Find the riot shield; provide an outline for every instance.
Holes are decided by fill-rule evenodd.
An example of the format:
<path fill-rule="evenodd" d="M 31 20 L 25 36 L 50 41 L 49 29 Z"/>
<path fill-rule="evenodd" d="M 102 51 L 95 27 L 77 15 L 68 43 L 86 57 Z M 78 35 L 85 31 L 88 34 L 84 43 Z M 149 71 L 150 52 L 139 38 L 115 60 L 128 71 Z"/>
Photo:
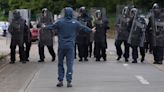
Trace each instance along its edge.
<path fill-rule="evenodd" d="M 139 10 L 138 10 L 134 17 L 133 22 L 130 33 L 128 40 L 128 43 L 133 46 L 135 46 L 144 47 L 145 37 L 145 33 L 147 25 L 146 20 L 145 14 L 144 16 L 143 13 Z"/>
<path fill-rule="evenodd" d="M 45 26 L 53 24 L 53 20 L 54 22 L 52 14 L 49 10 L 46 15 L 45 17 L 43 14 L 43 13 L 38 14 L 37 21 L 38 25 L 37 26 L 39 29 L 39 34 L 38 38 L 39 42 L 41 45 L 45 45 L 52 46 L 53 44 L 53 38 L 55 34 L 56 33 L 52 30 L 45 29 Z"/>
<path fill-rule="evenodd" d="M 152 10 L 152 17 L 151 15 L 152 21 L 152 26 L 153 30 L 152 34 L 153 38 L 152 36 L 153 40 L 153 45 L 156 46 L 164 46 L 164 9 L 159 9 L 159 13 L 158 14 L 154 14 L 156 13 Z"/>
<path fill-rule="evenodd" d="M 125 42 L 128 38 L 129 34 L 128 30 L 128 26 L 130 21 L 130 10 L 129 6 L 119 5 L 118 4 L 116 11 L 117 9 L 116 17 L 117 15 L 116 20 L 116 28 L 115 39 L 118 40 L 125 40 Z"/>
<path fill-rule="evenodd" d="M 29 27 L 31 18 L 31 14 L 30 10 L 26 9 L 16 9 L 16 11 L 20 12 L 21 17 L 25 20 L 26 20 L 26 23 Z"/>

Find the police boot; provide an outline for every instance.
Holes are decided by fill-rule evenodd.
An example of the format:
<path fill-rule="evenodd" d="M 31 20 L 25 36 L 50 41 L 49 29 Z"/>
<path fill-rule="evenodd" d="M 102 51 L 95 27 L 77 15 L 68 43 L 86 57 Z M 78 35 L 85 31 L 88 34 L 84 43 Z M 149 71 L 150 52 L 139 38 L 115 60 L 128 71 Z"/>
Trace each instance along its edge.
<path fill-rule="evenodd" d="M 144 57 L 142 57 L 141 60 L 141 62 L 144 62 Z"/>
<path fill-rule="evenodd" d="M 38 60 L 38 62 L 44 62 L 44 60 Z"/>
<path fill-rule="evenodd" d="M 59 87 L 63 87 L 64 86 L 62 81 L 59 81 L 56 86 Z"/>
<path fill-rule="evenodd" d="M 96 58 L 96 61 L 100 61 L 100 59 L 98 58 Z"/>
<path fill-rule="evenodd" d="M 118 56 L 117 60 L 118 62 L 121 58 L 121 56 Z"/>
<path fill-rule="evenodd" d="M 68 88 L 72 87 L 72 86 L 71 82 L 67 82 L 67 86 Z"/>
<path fill-rule="evenodd" d="M 52 57 L 52 62 L 54 62 L 56 58 L 56 56 Z"/>
<path fill-rule="evenodd" d="M 125 62 L 128 62 L 129 61 L 128 58 L 125 58 Z"/>
<path fill-rule="evenodd" d="M 22 61 L 22 64 L 26 64 L 26 61 Z"/>
<path fill-rule="evenodd" d="M 106 60 L 107 61 L 106 57 L 103 57 L 105 63 Z"/>
<path fill-rule="evenodd" d="M 27 57 L 26 61 L 29 62 L 29 59 Z"/>
<path fill-rule="evenodd" d="M 14 64 L 16 62 L 14 61 L 10 61 L 9 64 Z"/>
<path fill-rule="evenodd" d="M 133 63 L 137 63 L 137 59 L 135 59 L 131 62 Z"/>
<path fill-rule="evenodd" d="M 87 57 L 86 59 L 85 57 L 84 61 L 88 61 Z"/>
<path fill-rule="evenodd" d="M 158 64 L 158 62 L 156 61 L 154 61 L 153 64 Z"/>
<path fill-rule="evenodd" d="M 82 62 L 82 58 L 81 59 L 80 57 L 79 62 Z"/>
<path fill-rule="evenodd" d="M 163 64 L 162 61 L 159 61 L 158 64 Z"/>

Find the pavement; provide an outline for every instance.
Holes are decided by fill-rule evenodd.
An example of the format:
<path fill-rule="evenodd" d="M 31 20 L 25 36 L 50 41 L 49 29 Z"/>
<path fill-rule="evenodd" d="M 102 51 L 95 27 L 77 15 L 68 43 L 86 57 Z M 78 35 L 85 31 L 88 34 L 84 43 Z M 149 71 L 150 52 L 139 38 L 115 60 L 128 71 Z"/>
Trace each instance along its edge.
<path fill-rule="evenodd" d="M 10 49 L 9 48 L 10 42 L 9 38 L 0 36 L 0 55 L 5 55 L 9 53 Z"/>
<path fill-rule="evenodd" d="M 138 62 L 137 64 L 132 64 L 131 61 L 132 61 L 130 57 L 130 63 L 125 63 L 123 58 L 119 61 L 116 61 L 116 57 L 114 44 L 114 40 L 108 40 L 107 58 L 107 62 L 95 62 L 95 58 L 89 58 L 89 62 L 78 62 L 78 59 L 75 60 L 74 67 L 73 82 L 73 87 L 71 88 L 67 88 L 66 85 L 66 81 L 64 81 L 64 87 L 60 88 L 56 88 L 57 78 L 57 59 L 56 62 L 51 62 L 51 58 L 47 50 L 47 48 L 45 48 L 46 62 L 42 63 L 38 63 L 37 60 L 39 59 L 38 52 L 37 43 L 33 43 L 30 54 L 30 60 L 31 61 L 26 64 L 21 64 L 21 63 L 17 61 L 15 65 L 11 65 L 6 62 L 9 62 L 9 57 L 5 58 L 5 62 L 1 63 L 0 70 L 0 92 L 163 92 L 164 90 L 164 65 L 154 65 L 152 64 L 153 60 L 153 56 L 151 54 L 147 54 L 145 62 L 143 63 Z M 57 39 L 55 39 L 54 43 L 55 43 L 54 47 L 56 52 L 57 50 Z"/>

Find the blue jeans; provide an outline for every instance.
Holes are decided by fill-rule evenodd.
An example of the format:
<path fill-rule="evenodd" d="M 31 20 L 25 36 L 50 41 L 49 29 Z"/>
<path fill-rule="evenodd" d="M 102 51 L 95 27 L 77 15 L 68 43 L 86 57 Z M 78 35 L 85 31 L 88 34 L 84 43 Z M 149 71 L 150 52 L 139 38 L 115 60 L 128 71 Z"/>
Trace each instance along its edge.
<path fill-rule="evenodd" d="M 68 82 L 71 82 L 72 80 L 73 68 L 74 54 L 74 48 L 72 47 L 69 47 L 65 48 L 58 48 L 58 61 L 59 59 L 58 64 L 58 79 L 59 81 L 63 81 L 65 73 L 64 64 L 64 57 L 66 57 L 66 63 L 67 67 L 66 78 Z"/>

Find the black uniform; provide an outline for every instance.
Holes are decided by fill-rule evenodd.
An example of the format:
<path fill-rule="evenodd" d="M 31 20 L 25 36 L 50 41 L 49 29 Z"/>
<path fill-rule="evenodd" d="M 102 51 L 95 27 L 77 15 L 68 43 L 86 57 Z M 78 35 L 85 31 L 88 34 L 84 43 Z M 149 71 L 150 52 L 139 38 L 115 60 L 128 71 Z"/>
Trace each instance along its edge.
<path fill-rule="evenodd" d="M 43 11 L 47 13 L 47 16 L 44 16 L 42 15 L 39 21 L 39 27 L 41 27 L 41 30 L 39 32 L 39 42 L 38 47 L 39 45 L 39 50 L 40 60 L 37 62 L 44 62 L 45 55 L 44 54 L 44 47 L 47 46 L 48 50 L 50 53 L 52 57 L 52 61 L 54 61 L 56 57 L 56 55 L 53 48 L 53 43 L 54 31 L 52 30 L 46 29 L 40 26 L 45 25 L 49 25 L 53 23 L 53 21 L 51 20 L 53 20 L 51 15 L 50 12 L 46 11 Z"/>
<path fill-rule="evenodd" d="M 142 57 L 141 60 L 141 62 L 143 62 L 145 57 L 145 50 L 144 46 L 145 38 L 146 25 L 146 21 L 145 21 L 144 17 L 143 17 L 138 14 L 137 14 L 133 21 L 133 27 L 132 25 L 131 30 L 128 40 L 128 42 L 132 48 L 132 54 L 133 62 L 131 63 L 137 63 L 138 53 L 138 46 L 140 49 L 140 53 Z"/>
<path fill-rule="evenodd" d="M 87 56 L 88 58 L 88 51 L 90 40 L 90 33 L 87 33 L 80 30 L 77 34 L 76 41 L 78 48 L 78 52 L 80 60 L 78 61 L 82 61 L 83 57 L 85 61 L 88 61 Z M 90 29 L 92 27 L 91 20 L 93 19 L 86 14 L 83 15 L 78 17 L 78 21 L 79 21 L 83 24 L 89 27 Z"/>
<path fill-rule="evenodd" d="M 101 57 L 105 60 L 103 61 L 106 61 L 106 56 L 107 42 L 106 34 L 108 29 L 109 29 L 108 24 L 108 23 L 107 19 L 106 19 L 100 18 L 102 19 L 97 19 L 95 22 L 96 31 L 94 35 L 95 49 L 95 53 L 96 61 L 100 61 Z"/>
<path fill-rule="evenodd" d="M 16 52 L 16 48 L 17 44 L 19 46 L 19 50 L 20 60 L 22 63 L 25 63 L 25 56 L 23 43 L 24 39 L 24 26 L 25 20 L 24 20 L 20 17 L 20 13 L 16 11 L 13 13 L 14 19 L 13 17 L 11 24 L 10 22 L 9 31 L 11 35 L 11 45 L 10 43 L 11 54 L 10 52 L 11 58 L 10 57 L 11 62 L 10 62 L 11 64 L 15 63 L 15 59 L 16 61 L 15 56 Z"/>
<path fill-rule="evenodd" d="M 148 25 L 148 29 L 149 29 L 152 28 L 151 35 L 150 35 L 152 39 L 152 43 L 151 41 L 153 48 L 154 64 L 162 64 L 164 53 L 164 33 L 163 24 L 162 24 L 164 20 L 164 16 L 163 15 L 164 13 L 159 9 L 158 13 L 157 11 L 156 13 L 153 9 L 149 24 Z M 150 30 L 146 30 L 148 31 Z"/>
<path fill-rule="evenodd" d="M 122 58 L 122 53 L 124 57 L 126 62 L 128 61 L 129 55 L 129 45 L 127 41 L 129 36 L 130 30 L 133 20 L 131 18 L 131 20 L 127 17 L 123 17 L 119 19 L 117 27 L 118 27 L 116 39 L 115 44 L 118 57 L 117 60 L 120 60 L 121 56 Z M 124 44 L 124 55 L 121 47 L 121 46 L 123 42 Z"/>
<path fill-rule="evenodd" d="M 26 61 L 29 61 L 28 57 L 29 59 L 29 54 L 31 46 L 32 41 L 31 43 L 32 38 L 31 40 L 32 35 L 28 26 L 25 24 L 24 29 L 24 37 L 25 51 L 26 57 Z"/>

